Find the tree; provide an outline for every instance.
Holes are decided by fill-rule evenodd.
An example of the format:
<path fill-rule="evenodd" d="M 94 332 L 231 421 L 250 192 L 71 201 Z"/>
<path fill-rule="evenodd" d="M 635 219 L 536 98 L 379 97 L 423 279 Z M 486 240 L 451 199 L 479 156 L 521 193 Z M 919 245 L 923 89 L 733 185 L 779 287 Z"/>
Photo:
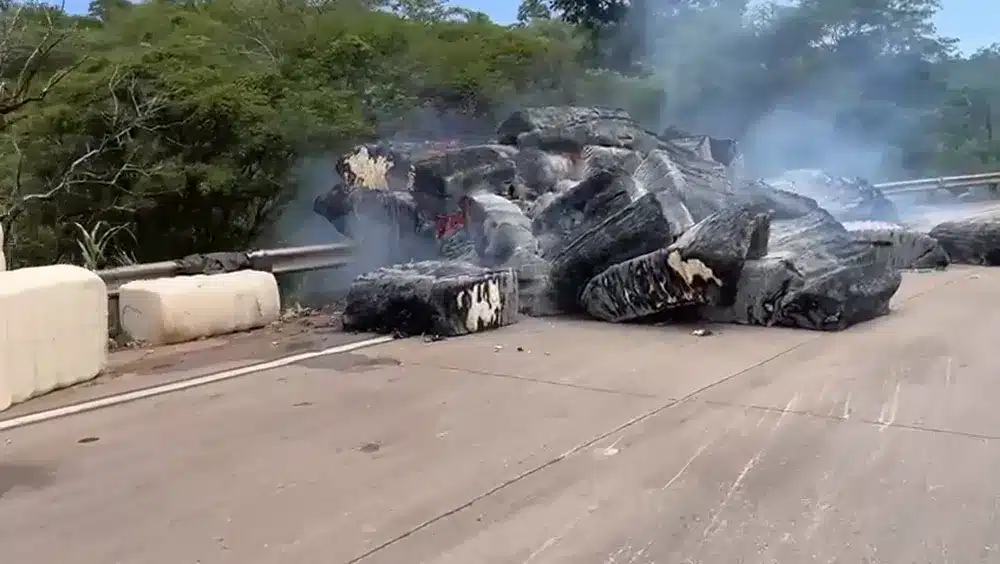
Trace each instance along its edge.
<path fill-rule="evenodd" d="M 14 181 L 5 189 L 9 243 L 18 247 L 11 255 L 19 265 L 84 260 L 77 239 L 102 224 L 118 235 L 101 242 L 109 257 L 124 252 L 141 261 L 161 260 L 189 253 L 244 249 L 266 239 L 286 205 L 297 198 L 299 161 L 333 153 L 407 125 L 407 116 L 435 92 L 450 92 L 446 106 L 466 108 L 472 118 L 493 122 L 496 110 L 523 93 L 560 88 L 560 77 L 573 74 L 571 47 L 530 31 L 504 28 L 477 14 L 428 3 L 395 5 L 405 18 L 381 4 L 284 0 L 215 0 L 202 2 L 147 2 L 101 20 L 97 27 L 80 24 L 88 60 L 10 130 L 7 157 L 0 162 Z"/>
<path fill-rule="evenodd" d="M 0 8 L 0 115 L 6 123 L 29 104 L 40 102 L 82 61 L 78 60 L 58 68 L 53 68 L 56 51 L 72 36 L 73 28 L 62 24 L 61 15 L 43 6 L 17 4 Z M 40 75 L 45 77 L 45 85 L 37 86 Z"/>
<path fill-rule="evenodd" d="M 131 8 L 132 4 L 127 0 L 90 0 L 88 7 L 88 16 L 100 20 L 106 20 L 110 17 L 114 17 L 115 13 L 124 10 Z"/>
<path fill-rule="evenodd" d="M 552 16 L 551 11 L 544 0 L 522 0 L 519 6 L 517 14 L 517 22 L 521 25 L 528 25 L 539 20 L 549 20 Z"/>

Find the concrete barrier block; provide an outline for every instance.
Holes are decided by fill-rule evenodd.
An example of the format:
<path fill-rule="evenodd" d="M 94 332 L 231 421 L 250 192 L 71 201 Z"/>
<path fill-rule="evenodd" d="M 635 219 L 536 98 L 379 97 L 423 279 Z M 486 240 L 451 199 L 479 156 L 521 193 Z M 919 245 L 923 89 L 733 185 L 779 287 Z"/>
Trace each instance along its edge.
<path fill-rule="evenodd" d="M 4 253 L 4 234 L 2 226 L 0 226 L 0 272 L 6 271 L 6 259 Z"/>
<path fill-rule="evenodd" d="M 119 318 L 123 332 L 132 339 L 154 345 L 177 343 L 261 327 L 280 319 L 280 300 L 277 282 L 272 273 L 247 270 L 223 274 L 184 276 L 130 282 L 120 287 L 118 300 Z"/>
<path fill-rule="evenodd" d="M 53 390 L 92 379 L 100 373 L 107 359 L 107 287 L 95 273 L 83 268 L 67 265 L 54 265 L 41 267 L 17 269 L 0 273 L 0 410 Z"/>

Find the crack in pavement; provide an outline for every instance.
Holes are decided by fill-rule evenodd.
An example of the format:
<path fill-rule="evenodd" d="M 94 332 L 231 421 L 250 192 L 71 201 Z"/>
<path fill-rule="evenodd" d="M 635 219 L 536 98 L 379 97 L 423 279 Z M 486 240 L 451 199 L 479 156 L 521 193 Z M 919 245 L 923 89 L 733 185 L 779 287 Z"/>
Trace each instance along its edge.
<path fill-rule="evenodd" d="M 815 419 L 826 420 L 846 424 L 858 424 L 880 428 L 891 428 L 929 433 L 939 435 L 947 435 L 978 440 L 1000 440 L 1000 435 L 993 435 L 923 426 L 913 424 L 897 423 L 890 423 L 874 419 L 870 419 L 861 417 L 846 419 L 840 416 L 822 414 L 807 410 L 786 409 L 770 406 L 713 400 L 693 400 L 699 403 L 724 407 L 729 407 L 809 417 Z"/>
<path fill-rule="evenodd" d="M 632 418 L 610 430 L 602 433 L 549 460 L 519 474 L 478 495 L 470 500 L 427 520 L 347 561 L 345 564 L 356 564 L 438 522 L 460 512 L 506 488 L 513 485 L 574 455 L 589 448 L 610 436 L 632 427 L 655 416 L 676 405 L 693 400 L 697 395 L 741 376 L 819 339 L 825 334 L 820 333 L 814 337 L 783 350 L 774 355 L 728 375 L 714 382 L 708 384 L 692 392 L 677 400 L 672 400 Z"/>
<path fill-rule="evenodd" d="M 663 398 L 661 396 L 654 394 L 609 388 L 590 386 L 568 382 L 562 382 L 521 376 L 514 374 L 503 373 L 458 367 L 434 363 L 408 362 L 407 365 L 428 367 L 465 373 L 513 380 L 531 383 L 563 387 L 600 393 L 647 399 Z M 677 401 L 671 397 L 669 401 Z"/>
<path fill-rule="evenodd" d="M 660 405 L 584 442 L 557 456 L 497 485 L 492 488 L 457 506 L 425 521 L 345 562 L 344 564 L 356 564 L 397 543 L 443 520 L 464 510 L 506 488 L 515 484 L 560 462 L 571 456 L 587 449 L 610 436 L 634 426 L 657 415 L 678 404 L 691 401 L 697 401 L 696 397 L 703 393 L 774 361 L 783 356 L 815 342 L 829 334 L 821 331 L 815 336 L 783 350 L 772 356 L 760 361 L 704 386 L 678 399 L 671 399 Z M 441 366 L 439 368 L 457 370 L 494 377 L 506 378 L 537 383 L 569 387 L 603 393 L 638 395 L 625 391 L 601 388 L 594 388 L 572 384 L 533 379 L 514 375 Z M 907 297 L 899 302 L 903 304 L 915 300 L 932 292 L 960 281 L 972 279 L 971 275 L 965 278 L 948 280 Z M 906 424 L 893 424 L 894 427 L 907 428 Z M 425 363 L 424 366 L 438 366 L 433 363 Z M 884 427 L 884 423 L 872 422 Z M 913 430 L 922 430 L 914 426 Z"/>

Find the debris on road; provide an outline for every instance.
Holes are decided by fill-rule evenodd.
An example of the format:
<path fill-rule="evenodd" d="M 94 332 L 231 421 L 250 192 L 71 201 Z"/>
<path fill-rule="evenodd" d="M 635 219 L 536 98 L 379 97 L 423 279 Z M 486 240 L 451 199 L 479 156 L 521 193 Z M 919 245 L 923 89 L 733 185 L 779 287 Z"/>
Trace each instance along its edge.
<path fill-rule="evenodd" d="M 403 335 L 431 334 L 449 337 L 498 328 L 513 323 L 517 312 L 517 280 L 512 270 L 493 270 L 458 261 L 425 261 L 380 268 L 359 277 L 350 287 L 343 316 L 343 328 L 348 331 L 387 333 L 395 331 Z"/>
<path fill-rule="evenodd" d="M 694 308 L 700 320 L 837 331 L 884 314 L 901 281 L 899 268 L 946 267 L 948 254 L 931 235 L 900 227 L 898 209 L 881 191 L 863 179 L 836 177 L 817 170 L 790 171 L 771 181 L 740 179 L 740 159 L 735 142 L 669 130 L 660 135 L 651 134 L 623 110 L 592 107 L 555 106 L 519 109 L 499 124 L 495 142 L 467 145 L 456 143 L 375 143 L 356 148 L 337 162 L 342 181 L 316 200 L 314 210 L 356 242 L 370 271 L 353 283 L 344 316 L 345 328 L 407 334 L 462 335 L 514 323 L 514 312 L 536 316 L 581 313 L 612 323 L 641 320 L 681 308 Z"/>
<path fill-rule="evenodd" d="M 1000 214 L 991 213 L 958 220 L 943 222 L 930 230 L 929 235 L 939 241 L 955 263 L 988 266 L 1000 266 Z"/>

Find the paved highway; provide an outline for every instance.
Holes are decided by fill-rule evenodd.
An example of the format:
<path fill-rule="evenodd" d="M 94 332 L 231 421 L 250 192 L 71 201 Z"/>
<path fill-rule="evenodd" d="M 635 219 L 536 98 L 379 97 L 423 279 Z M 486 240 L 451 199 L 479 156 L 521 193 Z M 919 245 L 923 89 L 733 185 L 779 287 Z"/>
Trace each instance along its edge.
<path fill-rule="evenodd" d="M 13 563 L 132 564 L 470 564 L 543 563 L 562 564 L 807 563 L 1000 563 L 1000 412 L 995 401 L 1000 395 L 1000 269 L 957 269 L 935 274 L 908 274 L 891 316 L 839 334 L 721 326 L 709 337 L 694 337 L 690 328 L 618 326 L 581 322 L 530 320 L 498 332 L 434 343 L 408 340 L 322 357 L 197 388 L 13 429 L 0 434 L 0 560 Z"/>

